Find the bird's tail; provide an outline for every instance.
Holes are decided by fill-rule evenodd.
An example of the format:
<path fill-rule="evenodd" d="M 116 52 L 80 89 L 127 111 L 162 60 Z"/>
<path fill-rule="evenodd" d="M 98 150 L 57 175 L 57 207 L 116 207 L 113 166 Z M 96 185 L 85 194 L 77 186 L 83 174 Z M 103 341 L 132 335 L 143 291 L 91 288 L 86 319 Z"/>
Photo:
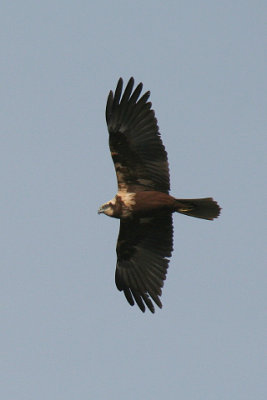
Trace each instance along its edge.
<path fill-rule="evenodd" d="M 220 213 L 221 208 L 213 198 L 202 198 L 200 199 L 176 199 L 176 207 L 175 211 L 190 216 L 203 219 L 212 220 L 218 217 Z"/>

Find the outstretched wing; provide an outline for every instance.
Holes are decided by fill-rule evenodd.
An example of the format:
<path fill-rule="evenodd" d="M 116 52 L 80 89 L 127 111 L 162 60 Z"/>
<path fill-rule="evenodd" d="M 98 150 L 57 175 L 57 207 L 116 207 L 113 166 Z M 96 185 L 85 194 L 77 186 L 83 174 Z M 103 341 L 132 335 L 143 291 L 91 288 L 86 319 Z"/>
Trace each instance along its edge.
<path fill-rule="evenodd" d="M 146 305 L 153 314 L 155 310 L 152 301 L 153 300 L 157 306 L 161 308 L 162 304 L 159 297 L 161 296 L 163 284 L 166 277 L 169 260 L 173 249 L 173 227 L 171 214 L 162 214 L 149 218 L 145 218 L 129 220 L 120 220 L 120 230 L 117 245 L 117 262 L 115 278 L 116 285 L 119 290 L 124 292 L 126 298 L 130 305 L 134 305 L 135 302 L 144 313 Z"/>
<path fill-rule="evenodd" d="M 123 80 L 120 77 L 114 95 L 111 90 L 107 99 L 106 112 L 106 118 L 109 134 L 109 145 L 115 168 L 117 177 L 119 190 L 124 190 L 131 192 L 155 190 L 168 193 L 170 188 L 169 179 L 169 172 L 167 154 L 163 146 L 154 112 L 151 108 L 151 103 L 147 101 L 151 92 L 146 92 L 141 98 L 140 96 L 143 86 L 140 82 L 133 92 L 134 78 L 130 79 L 122 95 Z"/>

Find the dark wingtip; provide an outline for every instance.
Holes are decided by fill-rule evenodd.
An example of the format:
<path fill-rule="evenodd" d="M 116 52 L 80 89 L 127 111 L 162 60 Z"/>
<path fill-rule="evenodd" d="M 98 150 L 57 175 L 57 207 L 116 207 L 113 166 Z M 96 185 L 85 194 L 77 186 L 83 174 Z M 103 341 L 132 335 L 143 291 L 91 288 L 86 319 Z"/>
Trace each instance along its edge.
<path fill-rule="evenodd" d="M 106 107 L 106 111 L 105 116 L 106 114 L 106 119 L 107 123 L 108 123 L 110 116 L 112 112 L 113 96 L 113 92 L 114 91 L 110 90 L 107 100 Z"/>
<path fill-rule="evenodd" d="M 123 79 L 121 78 L 119 78 L 116 89 L 115 88 L 114 101 L 113 99 L 114 104 L 119 104 L 120 99 L 122 91 L 123 83 Z"/>

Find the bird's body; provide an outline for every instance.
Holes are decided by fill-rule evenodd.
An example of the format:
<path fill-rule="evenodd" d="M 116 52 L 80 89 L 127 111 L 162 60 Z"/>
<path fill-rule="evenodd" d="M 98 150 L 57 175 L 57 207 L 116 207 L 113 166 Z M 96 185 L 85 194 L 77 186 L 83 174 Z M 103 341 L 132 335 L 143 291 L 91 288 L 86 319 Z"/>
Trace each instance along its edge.
<path fill-rule="evenodd" d="M 211 220 L 216 217 L 214 216 L 218 211 L 218 205 L 212 198 L 194 199 L 177 199 L 165 193 L 156 191 L 143 191 L 134 193 L 122 191 L 118 191 L 115 197 L 107 203 L 102 206 L 104 208 L 102 212 L 111 217 L 122 219 L 127 218 L 137 217 L 152 216 L 160 212 L 178 212 L 183 214 Z"/>
<path fill-rule="evenodd" d="M 118 289 L 123 291 L 128 301 L 133 306 L 135 301 L 141 310 L 145 312 L 145 305 L 154 313 L 154 307 L 152 300 L 161 308 L 160 294 L 166 276 L 169 261 L 173 248 L 173 234 L 172 213 L 177 212 L 187 215 L 210 220 L 217 217 L 220 212 L 220 207 L 212 198 L 194 199 L 177 199 L 169 195 L 169 171 L 167 154 L 161 140 L 154 112 L 151 108 L 151 103 L 147 102 L 150 94 L 148 91 L 139 99 L 142 88 L 141 82 L 133 92 L 134 81 L 131 77 L 122 95 L 122 79 L 119 79 L 114 96 L 111 90 L 107 102 L 106 117 L 109 133 L 109 145 L 116 172 L 118 184 L 118 192 L 114 198 L 100 207 L 99 212 L 120 219 L 120 231 L 117 244 L 117 262 L 115 279 Z"/>
<path fill-rule="evenodd" d="M 153 191 L 146 191 L 134 193 L 129 192 L 119 191 L 114 198 L 107 204 L 110 204 L 110 208 L 106 213 L 104 210 L 104 213 L 112 217 L 119 218 L 127 218 L 136 217 L 151 216 L 155 213 L 162 211 L 166 211 L 173 212 L 175 207 L 175 199 L 167 194 L 161 192 Z"/>

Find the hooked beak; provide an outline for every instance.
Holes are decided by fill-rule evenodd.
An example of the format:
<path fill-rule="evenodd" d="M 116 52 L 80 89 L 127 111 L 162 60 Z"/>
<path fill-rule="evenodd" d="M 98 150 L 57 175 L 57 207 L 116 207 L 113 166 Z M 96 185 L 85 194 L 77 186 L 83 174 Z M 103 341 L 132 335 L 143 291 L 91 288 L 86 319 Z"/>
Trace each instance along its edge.
<path fill-rule="evenodd" d="M 102 206 L 98 209 L 98 215 L 104 212 Z"/>

